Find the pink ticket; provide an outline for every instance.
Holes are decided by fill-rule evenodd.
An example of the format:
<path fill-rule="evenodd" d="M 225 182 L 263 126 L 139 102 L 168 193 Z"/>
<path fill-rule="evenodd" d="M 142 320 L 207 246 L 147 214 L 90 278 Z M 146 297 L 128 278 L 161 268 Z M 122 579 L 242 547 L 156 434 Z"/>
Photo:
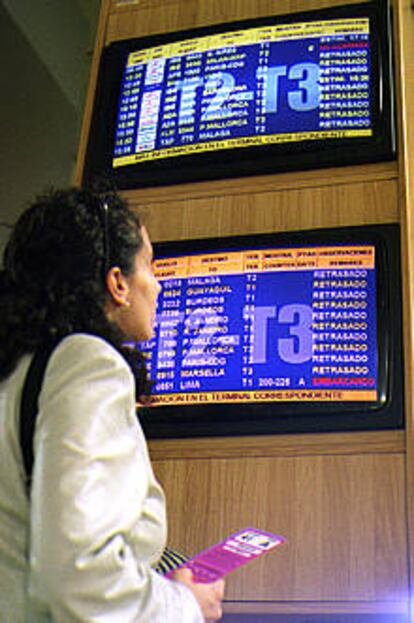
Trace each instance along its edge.
<path fill-rule="evenodd" d="M 219 579 L 225 576 L 241 566 L 259 557 L 285 542 L 285 538 L 281 536 L 272 534 L 255 528 L 246 528 L 228 537 L 223 541 L 203 551 L 182 565 L 181 567 L 192 569 L 194 581 L 200 583 L 208 583 Z M 175 571 L 171 571 L 166 577 L 171 577 Z"/>

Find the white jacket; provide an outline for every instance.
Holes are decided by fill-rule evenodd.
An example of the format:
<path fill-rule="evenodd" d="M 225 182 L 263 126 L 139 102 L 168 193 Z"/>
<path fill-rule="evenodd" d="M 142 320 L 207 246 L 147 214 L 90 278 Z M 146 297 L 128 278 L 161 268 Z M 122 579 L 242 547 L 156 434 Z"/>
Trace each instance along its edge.
<path fill-rule="evenodd" d="M 35 458 L 30 505 L 24 487 L 24 472 L 19 443 L 19 408 L 22 389 L 30 358 L 25 356 L 10 377 L 0 385 L 0 623 L 38 623 L 48 621 L 60 623 L 199 623 L 203 621 L 200 609 L 191 592 L 184 586 L 161 577 L 149 567 L 160 555 L 166 540 L 166 526 L 164 496 L 151 468 L 144 436 L 135 414 L 134 380 L 128 366 L 118 352 L 102 339 L 88 335 L 78 334 L 65 338 L 54 351 L 48 363 L 40 396 L 34 443 Z"/>

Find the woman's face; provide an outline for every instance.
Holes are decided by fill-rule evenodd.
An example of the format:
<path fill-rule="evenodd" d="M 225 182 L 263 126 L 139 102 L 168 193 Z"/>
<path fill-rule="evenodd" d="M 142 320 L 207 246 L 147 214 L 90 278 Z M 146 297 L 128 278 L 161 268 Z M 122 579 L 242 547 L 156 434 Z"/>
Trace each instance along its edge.
<path fill-rule="evenodd" d="M 146 229 L 142 226 L 141 234 L 144 243 L 137 253 L 134 261 L 135 269 L 129 276 L 123 276 L 126 288 L 125 303 L 118 308 L 118 313 L 113 318 L 126 337 L 139 341 L 145 341 L 152 337 L 158 295 L 161 288 L 153 273 L 152 267 L 153 253 L 152 246 Z"/>

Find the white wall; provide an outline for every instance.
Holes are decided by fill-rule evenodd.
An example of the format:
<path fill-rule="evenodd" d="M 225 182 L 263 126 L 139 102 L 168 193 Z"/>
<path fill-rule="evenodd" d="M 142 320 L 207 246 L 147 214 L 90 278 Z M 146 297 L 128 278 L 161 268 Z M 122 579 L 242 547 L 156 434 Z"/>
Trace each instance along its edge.
<path fill-rule="evenodd" d="M 0 113 L 0 223 L 14 223 L 18 215 L 34 196 L 53 185 L 57 187 L 69 185 L 73 178 L 82 115 L 96 24 L 99 0 L 88 0 L 81 11 L 80 0 L 60 1 L 50 0 L 3 0 L 0 4 L 0 56 L 1 60 L 0 83 L 1 102 Z M 0 224 L 0 246 L 8 231 Z M 89 21 L 93 13 L 94 19 Z"/>

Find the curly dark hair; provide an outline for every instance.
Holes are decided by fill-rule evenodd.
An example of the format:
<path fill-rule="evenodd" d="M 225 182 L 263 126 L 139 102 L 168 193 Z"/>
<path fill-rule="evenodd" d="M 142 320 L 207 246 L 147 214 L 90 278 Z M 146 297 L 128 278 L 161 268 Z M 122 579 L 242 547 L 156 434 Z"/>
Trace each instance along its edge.
<path fill-rule="evenodd" d="M 102 195 L 84 189 L 70 188 L 65 190 L 53 190 L 37 199 L 21 216 L 14 227 L 4 253 L 4 268 L 0 272 L 0 381 L 13 371 L 22 354 L 33 352 L 47 342 L 56 341 L 70 334 L 81 332 L 100 336 L 113 345 L 126 359 L 136 379 L 138 397 L 148 394 L 150 385 L 146 374 L 144 357 L 136 350 L 123 345 L 124 336 L 116 325 L 108 320 L 104 310 L 107 293 L 105 278 L 107 270 L 112 266 L 118 266 L 126 276 L 133 272 L 135 256 L 143 244 L 140 221 L 120 196 L 113 192 Z"/>

